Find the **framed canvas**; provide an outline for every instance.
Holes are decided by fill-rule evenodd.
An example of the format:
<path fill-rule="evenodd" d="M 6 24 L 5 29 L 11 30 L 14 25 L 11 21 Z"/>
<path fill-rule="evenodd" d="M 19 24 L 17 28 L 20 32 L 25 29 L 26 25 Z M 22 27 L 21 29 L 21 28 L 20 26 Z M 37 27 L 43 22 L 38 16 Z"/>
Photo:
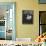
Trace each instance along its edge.
<path fill-rule="evenodd" d="M 0 40 L 15 40 L 15 11 L 16 9 L 15 10 L 16 6 L 15 4 L 17 3 L 14 2 L 0 2 Z"/>
<path fill-rule="evenodd" d="M 33 10 L 23 10 L 22 13 L 22 24 L 33 24 Z"/>
<path fill-rule="evenodd" d="M 42 4 L 46 4 L 46 0 L 39 0 L 39 3 Z"/>

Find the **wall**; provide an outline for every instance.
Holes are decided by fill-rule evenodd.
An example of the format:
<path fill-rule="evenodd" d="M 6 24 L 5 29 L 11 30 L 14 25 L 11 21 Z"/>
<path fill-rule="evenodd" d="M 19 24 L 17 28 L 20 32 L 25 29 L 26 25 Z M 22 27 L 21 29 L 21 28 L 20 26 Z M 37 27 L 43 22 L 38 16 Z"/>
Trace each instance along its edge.
<path fill-rule="evenodd" d="M 0 1 L 1 2 L 16 2 L 16 37 L 19 38 L 26 38 L 24 37 L 29 38 L 36 38 L 38 36 L 39 30 L 39 10 L 46 10 L 46 5 L 44 5 L 38 4 L 38 0 L 2 0 L 4 1 Z M 22 10 L 25 10 L 23 9 L 31 10 L 35 11 L 34 12 L 33 18 L 34 16 L 33 20 L 33 24 L 27 25 L 22 24 Z"/>
<path fill-rule="evenodd" d="M 17 30 L 16 28 L 17 32 L 16 30 L 17 34 L 17 37 L 20 38 L 26 38 L 24 37 L 29 38 L 36 38 L 38 36 L 39 28 L 39 24 L 38 26 L 39 22 L 38 20 L 39 20 L 38 16 L 39 18 L 38 13 L 38 1 L 36 0 L 22 0 L 24 1 L 21 0 L 19 1 L 17 1 L 16 4 L 18 4 L 17 7 L 17 14 L 16 18 L 17 22 Z M 32 16 L 34 17 L 33 20 L 33 24 L 29 25 L 23 25 L 22 22 L 22 10 L 25 10 L 23 9 L 32 10 L 34 11 L 34 15 Z"/>

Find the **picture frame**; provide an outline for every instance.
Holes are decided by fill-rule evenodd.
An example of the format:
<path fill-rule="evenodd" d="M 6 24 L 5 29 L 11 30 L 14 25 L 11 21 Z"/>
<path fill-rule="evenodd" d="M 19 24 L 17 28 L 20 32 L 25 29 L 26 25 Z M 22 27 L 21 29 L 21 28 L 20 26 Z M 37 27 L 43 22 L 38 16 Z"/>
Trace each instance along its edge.
<path fill-rule="evenodd" d="M 23 10 L 22 13 L 22 24 L 33 24 L 33 10 Z"/>
<path fill-rule="evenodd" d="M 46 0 L 39 0 L 39 2 L 38 0 L 39 4 L 46 4 Z"/>

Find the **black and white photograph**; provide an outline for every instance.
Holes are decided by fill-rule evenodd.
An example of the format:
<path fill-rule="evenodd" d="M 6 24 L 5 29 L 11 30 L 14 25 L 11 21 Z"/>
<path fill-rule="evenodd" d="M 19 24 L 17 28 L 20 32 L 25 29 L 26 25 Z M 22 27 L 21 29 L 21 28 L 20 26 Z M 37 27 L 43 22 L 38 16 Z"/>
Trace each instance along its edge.
<path fill-rule="evenodd" d="M 22 24 L 33 24 L 33 10 L 23 10 L 22 13 Z"/>

